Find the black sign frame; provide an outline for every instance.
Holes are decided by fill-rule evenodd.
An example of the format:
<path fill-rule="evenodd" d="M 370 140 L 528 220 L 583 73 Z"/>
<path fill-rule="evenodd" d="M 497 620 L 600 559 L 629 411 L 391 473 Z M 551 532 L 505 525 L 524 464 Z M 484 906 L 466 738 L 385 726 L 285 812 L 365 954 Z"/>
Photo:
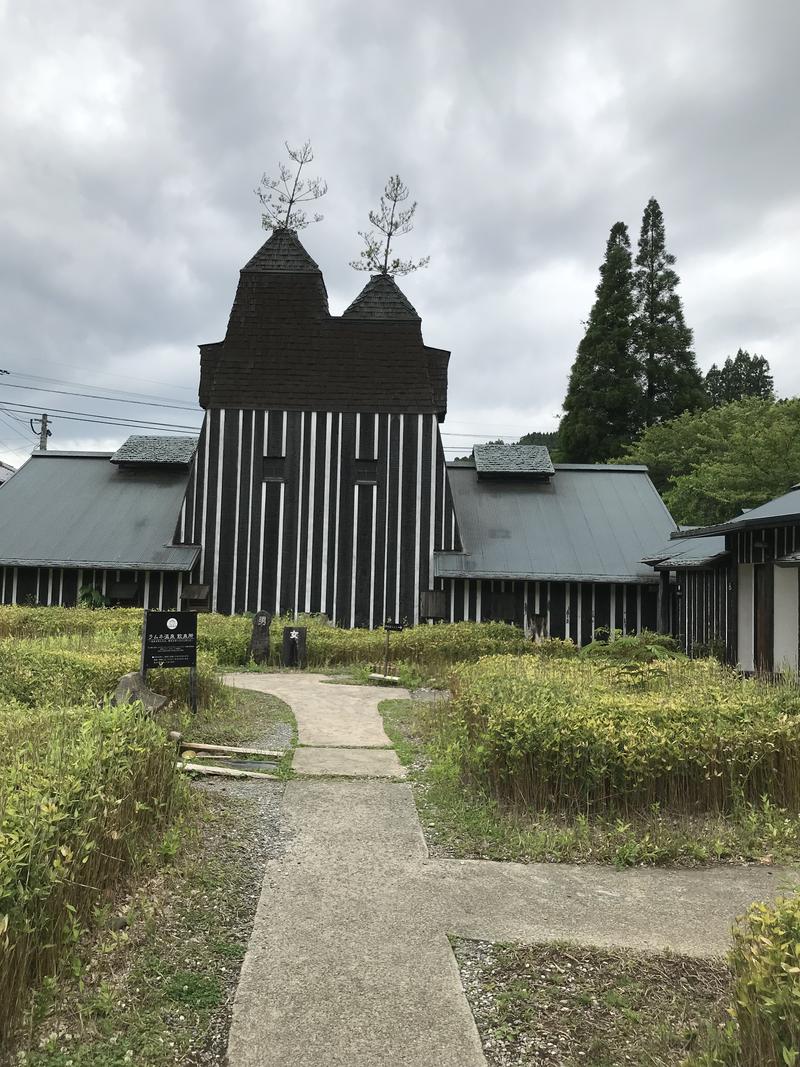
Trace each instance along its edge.
<path fill-rule="evenodd" d="M 142 675 L 150 668 L 195 668 L 197 663 L 197 613 L 188 611 L 160 611 L 145 608 L 142 635 Z"/>

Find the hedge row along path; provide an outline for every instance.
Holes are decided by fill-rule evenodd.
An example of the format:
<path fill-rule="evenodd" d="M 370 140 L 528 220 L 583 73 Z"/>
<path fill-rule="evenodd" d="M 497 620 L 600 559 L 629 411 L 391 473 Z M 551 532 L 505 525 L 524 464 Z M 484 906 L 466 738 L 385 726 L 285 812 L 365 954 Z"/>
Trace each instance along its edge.
<path fill-rule="evenodd" d="M 410 785 L 400 781 L 322 776 L 288 781 L 284 798 L 281 855 L 270 861 L 235 1001 L 229 1044 L 230 1067 L 330 1067 L 403 1063 L 407 1067 L 485 1067 L 485 1059 L 447 936 L 528 943 L 557 940 L 699 955 L 722 955 L 728 948 L 731 922 L 756 899 L 770 900 L 781 890 L 782 872 L 765 868 L 718 868 L 709 870 L 613 869 L 601 867 L 429 859 Z M 406 694 L 379 688 L 327 684 L 320 675 L 228 675 L 229 684 L 271 693 L 290 704 L 297 716 L 301 752 L 325 753 L 336 769 L 316 765 L 315 775 L 386 774 L 387 767 L 372 772 L 335 765 L 335 752 L 391 755 L 377 706 L 384 698 Z"/>

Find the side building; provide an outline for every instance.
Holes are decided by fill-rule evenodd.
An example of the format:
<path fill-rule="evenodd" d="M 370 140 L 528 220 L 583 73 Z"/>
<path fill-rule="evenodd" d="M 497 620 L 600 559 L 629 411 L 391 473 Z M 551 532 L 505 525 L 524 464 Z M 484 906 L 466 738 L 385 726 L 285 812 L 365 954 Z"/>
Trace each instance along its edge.
<path fill-rule="evenodd" d="M 721 524 L 679 533 L 652 564 L 663 572 L 671 572 L 678 585 L 682 643 L 688 653 L 719 651 L 728 663 L 746 672 L 783 673 L 797 674 L 800 664 L 800 487 Z"/>

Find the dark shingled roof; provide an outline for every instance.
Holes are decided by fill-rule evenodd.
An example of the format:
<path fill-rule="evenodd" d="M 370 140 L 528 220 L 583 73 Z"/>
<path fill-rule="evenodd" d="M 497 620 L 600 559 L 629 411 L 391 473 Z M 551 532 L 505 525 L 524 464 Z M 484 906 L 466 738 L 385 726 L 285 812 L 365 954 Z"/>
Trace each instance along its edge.
<path fill-rule="evenodd" d="M 473 446 L 473 455 L 478 476 L 551 476 L 555 472 L 547 447 L 540 445 L 533 445 L 488 443 Z"/>
<path fill-rule="evenodd" d="M 299 241 L 295 232 L 287 229 L 277 229 L 247 263 L 242 270 L 253 272 L 297 272 L 302 273 L 315 272 L 319 273 L 320 269 Z"/>
<path fill-rule="evenodd" d="M 195 452 L 198 440 L 196 437 L 161 436 L 151 436 L 131 435 L 111 457 L 111 463 L 127 465 L 188 466 Z"/>
<path fill-rule="evenodd" d="M 420 316 L 399 288 L 393 277 L 382 274 L 372 276 L 362 291 L 343 313 L 343 317 L 363 319 L 393 320 L 404 319 L 419 319 Z"/>
<path fill-rule="evenodd" d="M 0 496 L 0 565 L 190 571 L 200 552 L 198 547 L 171 543 L 189 477 L 187 468 L 139 465 L 128 468 L 110 463 L 110 453 L 66 453 L 37 451 L 3 487 Z"/>
<path fill-rule="evenodd" d="M 672 541 L 665 545 L 657 552 L 650 552 L 642 558 L 643 562 L 649 563 L 657 570 L 706 569 L 724 560 L 728 555 L 726 550 L 724 537 L 705 538 L 701 537 L 692 538 L 688 536 L 680 541 Z"/>
<path fill-rule="evenodd" d="M 206 408 L 254 408 L 277 410 L 360 411 L 445 415 L 447 353 L 425 347 L 419 318 L 390 278 L 380 282 L 384 297 L 393 286 L 395 307 L 405 304 L 402 318 L 360 317 L 358 312 L 339 317 L 330 316 L 323 278 L 293 232 L 278 230 L 242 271 L 224 341 L 201 345 L 200 404 Z"/>

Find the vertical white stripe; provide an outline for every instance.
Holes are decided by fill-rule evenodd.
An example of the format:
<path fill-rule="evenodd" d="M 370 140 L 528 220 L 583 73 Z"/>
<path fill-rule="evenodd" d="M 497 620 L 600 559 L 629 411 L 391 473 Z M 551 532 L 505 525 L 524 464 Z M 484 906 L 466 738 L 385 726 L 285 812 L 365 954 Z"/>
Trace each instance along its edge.
<path fill-rule="evenodd" d="M 360 420 L 361 416 L 357 413 L 355 417 L 355 459 L 361 459 L 360 438 Z"/>
<path fill-rule="evenodd" d="M 49 571 L 48 583 L 47 600 L 47 605 L 52 607 L 53 585 L 53 568 L 50 568 Z"/>
<path fill-rule="evenodd" d="M 220 541 L 221 519 L 221 510 L 223 476 L 224 438 L 225 410 L 221 408 L 219 418 L 219 434 L 217 464 L 216 509 L 215 520 L 213 580 L 212 611 L 216 613 L 218 606 L 218 586 L 219 566 L 221 551 Z"/>
<path fill-rule="evenodd" d="M 207 412 L 205 444 L 203 495 L 201 513 L 201 528 L 199 532 L 199 541 L 201 548 L 200 570 L 203 583 L 207 583 L 206 525 L 209 483 L 208 485 L 211 430 L 213 425 L 213 409 Z"/>
<path fill-rule="evenodd" d="M 541 614 L 540 593 L 540 582 L 536 580 L 535 584 L 535 588 L 534 613 L 537 615 Z"/>
<path fill-rule="evenodd" d="M 260 530 L 258 546 L 258 582 L 256 594 L 256 611 L 262 610 L 263 584 L 263 572 L 265 551 L 264 546 L 265 528 L 266 484 L 262 479 L 261 486 L 260 513 Z"/>
<path fill-rule="evenodd" d="M 181 507 L 180 518 L 180 541 L 181 543 L 185 542 L 186 516 L 187 505 L 186 498 L 184 495 Z"/>
<path fill-rule="evenodd" d="M 622 619 L 622 631 L 625 636 L 628 632 L 627 621 L 627 587 L 623 585 L 622 590 L 623 595 L 622 602 L 623 606 Z"/>
<path fill-rule="evenodd" d="M 183 573 L 179 571 L 178 575 L 177 588 L 177 600 L 176 609 L 180 611 L 182 607 L 183 587 Z"/>
<path fill-rule="evenodd" d="M 287 413 L 283 412 L 281 417 L 282 421 L 281 448 L 282 457 L 285 458 L 287 450 Z"/>
<path fill-rule="evenodd" d="M 431 476 L 430 499 L 430 527 L 429 562 L 428 589 L 434 590 L 434 555 L 435 533 L 436 499 L 436 452 L 437 424 L 435 416 L 430 415 L 431 425 Z"/>
<path fill-rule="evenodd" d="M 64 581 L 64 569 L 60 567 L 59 574 L 59 589 L 58 604 L 63 607 L 64 599 L 64 593 L 63 589 Z"/>
<path fill-rule="evenodd" d="M 614 640 L 615 636 L 616 622 L 616 585 L 612 584 L 610 587 L 610 611 L 609 620 L 610 640 Z"/>
<path fill-rule="evenodd" d="M 159 611 L 163 610 L 163 603 L 164 581 L 164 573 L 162 570 L 160 573 L 159 587 L 158 602 L 158 609 Z"/>
<path fill-rule="evenodd" d="M 3 566 L 0 570 L 2 570 L 2 583 L 0 587 L 0 603 L 5 605 L 6 591 L 6 577 L 8 568 Z"/>
<path fill-rule="evenodd" d="M 283 542 L 284 508 L 285 483 L 281 482 L 279 486 L 278 540 L 277 547 L 277 566 L 276 581 L 275 604 L 275 614 L 279 616 L 281 608 L 281 592 L 282 570 Z"/>
<path fill-rule="evenodd" d="M 35 602 L 38 606 L 40 598 L 40 580 L 41 570 L 37 566 L 36 571 L 35 600 Z"/>
<path fill-rule="evenodd" d="M 243 426 L 243 412 L 240 408 L 238 422 L 238 437 L 235 467 L 236 486 L 234 518 L 234 535 L 231 592 L 231 614 L 236 614 L 236 600 L 238 577 L 238 551 L 240 504 L 240 493 L 242 477 L 242 448 Z"/>
<path fill-rule="evenodd" d="M 546 584 L 546 636 L 550 638 L 551 620 L 551 611 L 550 613 L 551 595 L 550 583 L 549 580 Z"/>
<path fill-rule="evenodd" d="M 295 568 L 294 617 L 296 618 L 298 613 L 302 532 L 302 509 L 304 493 L 303 477 L 304 441 L 305 413 L 301 411 L 300 426 L 300 446 L 298 484 L 297 528 Z"/>
<path fill-rule="evenodd" d="M 451 578 L 450 585 L 450 621 L 455 622 L 455 580 Z"/>
<path fill-rule="evenodd" d="M 582 583 L 578 583 L 577 588 L 577 626 L 576 630 L 577 636 L 577 643 L 580 648 L 583 643 L 582 618 Z"/>
<path fill-rule="evenodd" d="M 404 437 L 404 420 L 405 416 L 400 414 L 399 439 L 398 487 L 397 498 L 398 503 L 397 522 L 396 574 L 396 596 L 395 621 L 400 621 L 401 577 L 402 567 L 401 536 L 402 503 L 403 499 L 403 459 Z"/>
<path fill-rule="evenodd" d="M 143 604 L 144 608 L 149 608 L 150 590 L 150 572 L 146 570 L 145 574 L 144 595 L 144 602 Z"/>
<path fill-rule="evenodd" d="M 464 621 L 469 621 L 469 583 L 467 579 L 463 579 L 464 583 L 464 594 L 463 617 Z"/>
<path fill-rule="evenodd" d="M 592 582 L 591 591 L 591 628 L 590 641 L 594 640 L 596 625 L 596 585 Z"/>
<path fill-rule="evenodd" d="M 642 625 L 642 589 L 641 585 L 637 585 L 637 603 L 636 607 L 637 615 L 637 634 L 641 633 Z"/>
<path fill-rule="evenodd" d="M 192 500 L 192 528 L 191 543 L 197 544 L 198 540 L 196 527 L 197 507 L 197 491 L 198 481 L 199 459 L 196 451 L 193 460 L 193 476 L 194 482 Z"/>
<path fill-rule="evenodd" d="M 320 611 L 328 613 L 327 593 L 329 537 L 329 509 L 331 485 L 330 481 L 331 465 L 331 443 L 332 413 L 328 412 L 325 417 L 325 451 L 323 489 L 324 493 L 322 527 L 321 585 L 320 602 Z"/>
<path fill-rule="evenodd" d="M 306 557 L 307 561 L 306 572 L 305 613 L 309 613 L 312 609 L 311 601 L 313 566 L 314 519 L 315 515 L 315 485 L 316 463 L 316 440 L 318 413 L 310 413 L 309 471 L 308 498 L 308 507 Z"/>
<path fill-rule="evenodd" d="M 389 550 L 389 504 L 391 492 L 390 469 L 391 425 L 392 415 L 386 414 L 386 465 L 384 485 L 385 503 L 384 548 L 384 571 L 382 613 L 381 624 L 387 619 L 388 598 L 388 572 Z"/>
<path fill-rule="evenodd" d="M 477 583 L 476 604 L 476 621 L 481 623 L 482 619 L 482 580 L 478 579 Z"/>
<path fill-rule="evenodd" d="M 422 459 L 423 415 L 417 415 L 417 453 L 416 476 L 415 509 L 415 552 L 413 621 L 416 625 L 419 621 L 420 569 L 421 532 L 422 520 Z"/>
<path fill-rule="evenodd" d="M 352 533 L 352 558 L 351 581 L 350 608 L 350 624 L 351 628 L 355 627 L 356 578 L 358 539 L 358 516 L 359 494 L 360 487 L 357 483 L 354 487 L 354 499 Z"/>
<path fill-rule="evenodd" d="M 332 614 L 332 621 L 336 624 L 338 619 L 337 610 L 338 578 L 339 548 L 341 499 L 342 436 L 342 414 L 338 413 L 337 443 L 336 508 L 336 513 L 334 533 L 334 558 L 333 581 Z"/>
<path fill-rule="evenodd" d="M 107 590 L 107 571 L 103 570 L 102 574 L 101 589 L 102 595 L 106 596 Z"/>
<path fill-rule="evenodd" d="M 376 560 L 375 556 L 376 542 L 377 502 L 377 484 L 372 485 L 372 519 L 371 542 L 370 571 L 370 611 L 369 630 L 374 629 L 375 600 L 375 576 Z"/>
<path fill-rule="evenodd" d="M 255 453 L 254 448 L 256 424 L 256 412 L 252 410 L 250 422 L 250 440 L 251 444 L 250 453 L 247 531 L 246 538 L 246 557 L 244 591 L 244 611 L 250 611 L 250 569 L 253 514 L 253 500 L 255 489 L 255 472 L 254 467 Z M 263 466 L 258 480 L 263 483 Z M 267 412 L 264 412 L 264 423 L 266 431 Z"/>
<path fill-rule="evenodd" d="M 18 581 L 18 568 L 15 566 L 13 569 L 12 592 L 12 604 L 15 605 L 17 604 Z"/>
<path fill-rule="evenodd" d="M 80 591 L 83 585 L 83 570 L 79 568 L 78 573 L 76 591 L 76 604 L 80 604 Z M 16 603 L 16 600 L 13 601 Z"/>

